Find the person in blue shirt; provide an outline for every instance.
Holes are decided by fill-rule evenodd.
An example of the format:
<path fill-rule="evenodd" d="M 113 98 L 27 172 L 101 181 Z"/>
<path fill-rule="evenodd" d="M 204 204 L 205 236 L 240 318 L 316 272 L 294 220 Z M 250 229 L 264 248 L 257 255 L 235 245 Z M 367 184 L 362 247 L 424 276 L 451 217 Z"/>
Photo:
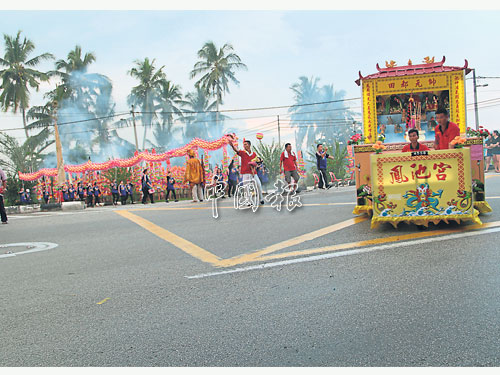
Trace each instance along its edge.
<path fill-rule="evenodd" d="M 62 189 L 63 199 L 64 202 L 68 202 L 69 200 L 69 196 L 68 185 L 66 184 L 64 184 Z"/>
<path fill-rule="evenodd" d="M 100 204 L 100 196 L 101 192 L 99 186 L 98 187 L 97 182 L 94 182 L 93 191 L 94 191 L 94 195 L 95 205 L 98 206 L 96 205 Z"/>
<path fill-rule="evenodd" d="M 50 191 L 50 187 L 48 186 L 46 186 L 43 191 L 43 198 L 45 202 L 45 204 L 48 204 L 50 199 L 51 194 Z"/>
<path fill-rule="evenodd" d="M 175 202 L 178 202 L 175 191 L 175 184 L 176 182 L 174 178 L 168 172 L 167 177 L 167 183 L 166 200 L 167 204 L 169 201 L 168 199 L 169 197 L 171 191 Z"/>
<path fill-rule="evenodd" d="M 78 196 L 80 201 L 84 201 L 84 190 L 81 182 L 78 182 L 77 186 L 77 190 L 76 192 Z"/>
<path fill-rule="evenodd" d="M 72 201 L 76 200 L 75 199 L 75 189 L 72 183 L 69 187 L 68 192 L 69 196 L 69 200 Z"/>
<path fill-rule="evenodd" d="M 112 184 L 111 185 L 111 191 L 113 199 L 113 205 L 117 205 L 119 196 L 118 193 L 118 185 L 116 181 L 117 180 L 113 180 Z"/>
<path fill-rule="evenodd" d="M 86 190 L 87 196 L 87 206 L 89 207 L 93 207 L 94 190 L 91 184 L 92 183 L 88 183 Z"/>
<path fill-rule="evenodd" d="M 219 167 L 217 167 L 214 172 L 217 178 L 216 180 L 217 182 L 218 190 L 220 189 L 224 189 L 224 177 L 222 171 L 223 170 Z M 221 199 L 225 199 L 225 195 L 222 195 Z"/>
<path fill-rule="evenodd" d="M 129 181 L 126 185 L 127 192 L 127 196 L 130 197 L 131 203 L 132 204 L 134 204 L 134 185 Z"/>
<path fill-rule="evenodd" d="M 267 194 L 267 184 L 269 181 L 267 168 L 266 167 L 262 160 L 262 159 L 259 158 L 257 162 L 257 168 L 256 166 L 257 172 L 257 176 L 261 182 L 263 188 L 264 186 Z"/>
<path fill-rule="evenodd" d="M 127 198 L 128 193 L 127 188 L 123 182 L 124 181 L 121 181 L 119 186 L 118 187 L 119 195 L 120 193 L 121 204 L 124 205 L 126 204 Z"/>
<path fill-rule="evenodd" d="M 317 167 L 320 173 L 318 187 L 320 189 L 326 189 L 331 187 L 331 185 L 328 181 L 327 172 L 327 158 L 334 159 L 333 157 L 328 154 L 326 148 L 324 149 L 322 144 L 318 144 L 317 147 L 316 157 L 317 159 Z"/>
<path fill-rule="evenodd" d="M 232 160 L 228 168 L 229 173 L 228 174 L 228 197 L 231 197 L 231 195 L 234 195 L 236 191 L 236 187 L 238 183 L 238 176 L 239 176 L 237 168 L 234 167 L 234 160 Z"/>
<path fill-rule="evenodd" d="M 142 189 L 143 194 L 142 203 L 146 204 L 148 196 L 150 200 L 153 205 L 154 201 L 153 195 L 154 191 L 152 183 L 150 178 L 148 174 L 148 168 L 143 169 L 143 175 L 141 179 Z"/>

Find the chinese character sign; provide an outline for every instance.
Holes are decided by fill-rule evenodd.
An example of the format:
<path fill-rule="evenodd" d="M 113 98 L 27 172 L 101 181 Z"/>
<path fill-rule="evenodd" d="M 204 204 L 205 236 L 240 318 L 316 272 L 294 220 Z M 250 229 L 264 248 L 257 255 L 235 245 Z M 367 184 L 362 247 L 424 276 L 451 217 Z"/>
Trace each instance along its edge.
<path fill-rule="evenodd" d="M 376 140 L 376 106 L 375 101 L 376 99 L 374 89 L 374 85 L 373 81 L 363 81 L 363 114 L 364 132 L 364 136 L 370 139 L 370 142 L 374 143 Z"/>
<path fill-rule="evenodd" d="M 441 90 L 450 88 L 451 78 L 448 73 L 435 73 L 437 74 L 418 75 L 383 78 L 376 80 L 375 89 L 377 95 L 397 94 L 404 92 L 413 92 L 430 91 Z"/>
<path fill-rule="evenodd" d="M 449 150 L 429 151 L 427 155 L 413 156 L 409 153 L 371 154 L 371 174 L 373 178 L 373 218 L 382 221 L 421 221 L 423 217 L 433 221 L 437 218 L 441 219 L 452 218 L 469 219 L 474 217 L 474 211 L 472 197 L 470 162 L 470 150 L 466 148 Z"/>

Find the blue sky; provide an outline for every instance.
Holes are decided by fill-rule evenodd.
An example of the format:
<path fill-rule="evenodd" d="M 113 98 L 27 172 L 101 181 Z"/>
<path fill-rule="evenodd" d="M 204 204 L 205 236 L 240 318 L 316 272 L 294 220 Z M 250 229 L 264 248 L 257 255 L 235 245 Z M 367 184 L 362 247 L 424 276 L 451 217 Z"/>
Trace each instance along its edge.
<path fill-rule="evenodd" d="M 98 58 L 90 70 L 110 76 L 114 85 L 113 95 L 118 112 L 127 108 L 126 97 L 135 81 L 126 74 L 135 59 L 156 58 L 158 65 L 164 65 L 168 78 L 181 86 L 184 92 L 192 90 L 194 81 L 189 79 L 189 73 L 196 61 L 196 52 L 207 40 L 213 40 L 218 46 L 230 41 L 249 71 L 238 73 L 240 87 L 232 86 L 223 107 L 227 109 L 287 105 L 293 104 L 293 95 L 290 87 L 301 75 L 321 77 L 321 84 L 333 84 L 337 90 L 344 89 L 348 98 L 360 97 L 360 88 L 354 84 L 359 69 L 365 75 L 374 73 L 377 61 L 382 67 L 385 60 L 393 59 L 404 66 L 410 57 L 416 65 L 425 56 L 446 57 L 446 65 L 462 66 L 466 57 L 479 76 L 500 76 L 498 38 L 500 34 L 499 11 L 445 11 L 427 12 L 405 11 L 130 11 L 0 11 L 0 32 L 13 35 L 20 30 L 37 45 L 37 52 L 50 52 L 62 59 L 77 43 L 86 51 L 93 51 Z M 488 83 L 489 87 L 479 88 L 479 101 L 500 97 L 500 79 L 491 79 L 480 83 Z M 491 129 L 498 128 L 496 119 L 499 106 L 480 109 L 480 123 Z M 0 112 L 0 129 L 21 126 L 19 118 Z M 275 118 L 261 117 L 238 122 L 237 128 L 255 127 Z M 234 116 L 244 117 L 274 115 L 287 110 L 275 110 Z M 49 86 L 42 86 L 42 93 L 32 94 L 32 105 L 43 104 L 42 94 Z M 467 103 L 472 103 L 472 88 L 470 79 L 467 83 Z M 474 126 L 473 111 L 468 113 L 468 125 Z M 269 132 L 265 138 L 275 136 L 276 132 Z M 11 135 L 21 136 L 23 132 L 12 132 Z M 50 69 L 51 65 L 40 67 Z"/>

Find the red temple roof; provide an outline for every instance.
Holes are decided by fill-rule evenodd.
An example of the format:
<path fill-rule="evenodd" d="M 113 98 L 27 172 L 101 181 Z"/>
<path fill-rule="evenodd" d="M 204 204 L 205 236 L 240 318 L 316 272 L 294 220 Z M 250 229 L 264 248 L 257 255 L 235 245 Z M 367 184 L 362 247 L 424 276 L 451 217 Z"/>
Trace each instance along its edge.
<path fill-rule="evenodd" d="M 399 66 L 387 68 L 380 68 L 377 62 L 376 68 L 379 72 L 363 77 L 359 70 L 359 78 L 355 81 L 358 87 L 363 79 L 371 79 L 392 77 L 416 75 L 434 73 L 448 72 L 453 71 L 464 70 L 467 75 L 471 70 L 468 66 L 468 62 L 465 58 L 465 64 L 463 67 L 443 66 L 445 59 L 444 55 L 441 62 L 433 63 L 427 63 L 415 65 Z"/>

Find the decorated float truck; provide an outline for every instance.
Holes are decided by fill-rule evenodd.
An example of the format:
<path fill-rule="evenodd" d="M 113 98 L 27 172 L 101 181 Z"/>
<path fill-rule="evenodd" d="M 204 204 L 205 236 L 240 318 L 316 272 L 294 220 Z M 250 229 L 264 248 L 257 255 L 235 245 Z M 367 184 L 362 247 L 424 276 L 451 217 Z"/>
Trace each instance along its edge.
<path fill-rule="evenodd" d="M 352 213 L 372 215 L 372 229 L 382 222 L 389 222 L 395 227 L 401 222 L 425 225 L 442 221 L 470 221 L 480 224 L 479 214 L 492 211 L 485 199 L 483 136 L 467 128 L 466 121 L 465 76 L 471 71 L 466 60 L 464 67 L 444 66 L 445 57 L 435 64 L 434 59 L 425 58 L 423 64 L 398 66 L 392 61 L 382 68 L 377 64 L 377 73 L 363 77 L 360 72 L 356 84 L 362 88 L 363 128 L 363 144 L 354 145 L 357 203 Z M 451 121 L 459 126 L 462 139 L 446 150 L 434 150 L 436 120 L 435 111 L 441 107 L 447 108 Z M 430 151 L 420 152 L 402 152 L 403 146 L 409 142 L 408 131 L 416 127 L 420 136 L 419 142 L 429 147 Z"/>

